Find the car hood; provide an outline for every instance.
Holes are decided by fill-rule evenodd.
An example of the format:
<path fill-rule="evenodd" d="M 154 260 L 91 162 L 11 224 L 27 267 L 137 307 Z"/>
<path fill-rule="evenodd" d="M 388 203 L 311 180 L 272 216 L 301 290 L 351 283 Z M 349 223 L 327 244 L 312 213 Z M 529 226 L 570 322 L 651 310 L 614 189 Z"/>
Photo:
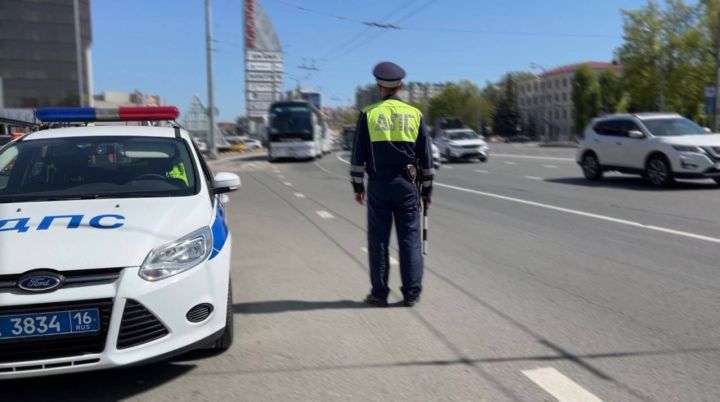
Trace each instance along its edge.
<path fill-rule="evenodd" d="M 465 139 L 461 140 L 451 140 L 450 143 L 451 146 L 467 146 L 469 145 L 482 146 L 486 145 L 485 141 L 481 139 Z"/>
<path fill-rule="evenodd" d="M 706 134 L 704 135 L 692 135 L 680 136 L 658 137 L 659 141 L 667 144 L 674 145 L 681 145 L 704 146 L 720 146 L 720 134 Z"/>
<path fill-rule="evenodd" d="M 23 273 L 33 269 L 44 268 L 59 270 L 57 271 L 140 266 L 151 249 L 178 239 L 195 230 L 210 224 L 211 212 L 209 198 L 198 195 L 191 197 L 83 200 L 0 204 L 0 275 Z M 24 218 L 28 224 L 18 225 L 18 220 Z"/>

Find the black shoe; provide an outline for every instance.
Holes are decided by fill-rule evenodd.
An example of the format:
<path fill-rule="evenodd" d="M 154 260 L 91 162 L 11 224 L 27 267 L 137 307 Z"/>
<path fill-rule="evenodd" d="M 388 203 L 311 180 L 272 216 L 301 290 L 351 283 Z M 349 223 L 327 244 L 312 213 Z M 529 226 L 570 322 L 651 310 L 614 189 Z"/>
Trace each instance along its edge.
<path fill-rule="evenodd" d="M 370 305 L 377 307 L 388 307 L 388 304 L 387 299 L 382 299 L 375 296 L 371 294 L 370 294 L 365 298 L 364 302 Z"/>
<path fill-rule="evenodd" d="M 412 307 L 419 302 L 420 298 L 420 296 L 415 296 L 417 297 L 412 297 L 406 298 L 404 299 L 403 304 L 405 307 Z"/>

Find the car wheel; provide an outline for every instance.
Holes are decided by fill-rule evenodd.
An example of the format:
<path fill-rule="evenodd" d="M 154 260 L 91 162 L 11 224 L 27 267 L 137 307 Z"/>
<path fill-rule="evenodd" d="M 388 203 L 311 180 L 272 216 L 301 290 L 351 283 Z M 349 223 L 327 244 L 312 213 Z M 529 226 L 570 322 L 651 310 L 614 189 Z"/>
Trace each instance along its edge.
<path fill-rule="evenodd" d="M 478 160 L 482 163 L 486 163 L 488 161 L 488 157 L 486 156 L 482 156 L 482 155 L 478 157 Z"/>
<path fill-rule="evenodd" d="M 720 178 L 714 178 L 714 180 L 719 186 L 720 184 Z"/>
<path fill-rule="evenodd" d="M 673 182 L 673 175 L 669 164 L 667 160 L 664 156 L 654 156 L 647 162 L 645 176 L 652 184 L 659 187 L 666 186 Z"/>
<path fill-rule="evenodd" d="M 220 350 L 226 350 L 232 345 L 234 337 L 234 320 L 232 290 L 232 286 L 230 282 L 229 286 L 227 300 L 226 323 L 225 329 L 221 337 L 216 340 L 213 346 L 213 349 Z"/>
<path fill-rule="evenodd" d="M 452 161 L 452 157 L 450 153 L 449 148 L 446 148 L 443 156 L 447 162 L 451 162 Z"/>
<path fill-rule="evenodd" d="M 602 168 L 598 160 L 596 155 L 593 153 L 588 153 L 583 156 L 581 165 L 585 178 L 589 180 L 596 181 L 602 179 L 603 173 Z"/>

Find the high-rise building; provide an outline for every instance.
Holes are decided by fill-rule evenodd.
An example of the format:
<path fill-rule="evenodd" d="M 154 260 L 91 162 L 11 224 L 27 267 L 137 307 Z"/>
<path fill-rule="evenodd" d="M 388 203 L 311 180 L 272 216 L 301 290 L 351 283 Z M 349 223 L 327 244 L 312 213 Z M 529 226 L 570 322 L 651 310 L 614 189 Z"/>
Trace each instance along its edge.
<path fill-rule="evenodd" d="M 9 108 L 28 108 L 42 106 L 79 106 L 82 94 L 86 105 L 92 102 L 92 82 L 90 48 L 92 43 L 90 0 L 0 0 L 0 107 Z M 75 22 L 76 10 L 79 14 L 79 25 Z M 80 87 L 78 77 L 82 78 L 82 91 Z M 79 32 L 80 41 L 75 40 Z"/>
<path fill-rule="evenodd" d="M 522 119 L 526 126 L 532 121 L 541 136 L 551 139 L 572 140 L 584 127 L 574 127 L 574 108 L 572 100 L 572 81 L 576 71 L 581 65 L 588 65 L 598 76 L 603 69 L 612 68 L 621 73 L 622 66 L 616 63 L 598 62 L 587 62 L 562 66 L 546 71 L 534 78 L 519 82 L 518 101 L 519 108 Z"/>

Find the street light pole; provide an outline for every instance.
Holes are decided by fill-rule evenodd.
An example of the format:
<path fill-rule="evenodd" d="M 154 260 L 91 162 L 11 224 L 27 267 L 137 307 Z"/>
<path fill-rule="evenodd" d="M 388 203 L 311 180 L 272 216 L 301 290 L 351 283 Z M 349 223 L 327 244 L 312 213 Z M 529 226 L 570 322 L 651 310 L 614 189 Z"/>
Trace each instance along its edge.
<path fill-rule="evenodd" d="M 208 151 L 210 159 L 217 159 L 217 150 L 215 138 L 214 95 L 213 70 L 212 47 L 211 12 L 211 0 L 205 0 L 205 13 L 206 35 L 206 48 L 207 70 L 208 112 Z"/>
<path fill-rule="evenodd" d="M 74 10 L 75 40 L 77 72 L 78 92 L 78 99 L 80 107 L 86 106 L 86 99 L 84 77 L 84 69 L 82 53 L 82 46 L 80 12 L 79 0 L 74 0 L 73 4 Z"/>
<path fill-rule="evenodd" d="M 540 90 L 541 102 L 541 120 L 543 132 L 544 142 L 549 144 L 549 122 L 546 118 L 547 108 L 545 103 L 546 101 L 546 95 L 545 82 L 543 78 L 540 78 L 540 84 L 541 92 Z M 547 73 L 547 70 L 543 67 L 536 63 L 532 62 L 531 61 L 530 66 L 533 69 L 537 69 L 541 70 L 543 75 Z"/>

